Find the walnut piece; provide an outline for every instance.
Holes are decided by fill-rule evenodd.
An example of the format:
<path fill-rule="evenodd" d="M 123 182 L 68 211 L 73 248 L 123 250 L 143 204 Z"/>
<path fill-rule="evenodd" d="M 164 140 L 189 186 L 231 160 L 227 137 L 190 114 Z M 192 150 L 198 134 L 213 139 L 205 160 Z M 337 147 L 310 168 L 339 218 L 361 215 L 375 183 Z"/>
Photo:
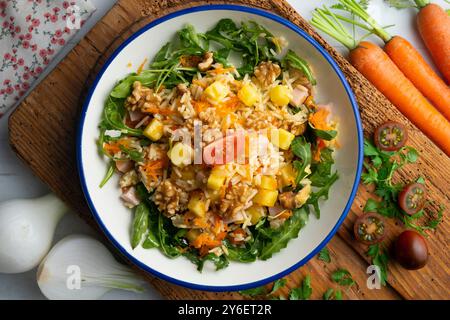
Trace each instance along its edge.
<path fill-rule="evenodd" d="M 168 217 L 172 217 L 178 212 L 185 211 L 188 200 L 188 193 L 184 191 L 173 183 L 171 180 L 164 180 L 156 189 L 154 194 L 153 199 L 155 203 L 158 207 L 161 212 Z"/>
<path fill-rule="evenodd" d="M 279 65 L 277 64 L 272 63 L 271 61 L 266 61 L 268 62 L 263 62 L 261 63 L 255 68 L 254 73 L 255 76 L 262 86 L 266 87 L 272 84 L 278 77 L 281 73 L 281 69 Z"/>
<path fill-rule="evenodd" d="M 291 209 L 295 208 L 295 194 L 291 191 L 287 192 L 285 192 L 280 194 L 278 198 L 280 202 L 281 205 L 286 209 Z"/>
<path fill-rule="evenodd" d="M 123 188 L 130 187 L 135 185 L 139 182 L 139 178 L 137 172 L 134 170 L 130 170 L 121 176 L 119 183 L 120 187 Z"/>
<path fill-rule="evenodd" d="M 148 112 L 152 109 L 158 108 L 161 102 L 161 97 L 153 92 L 154 90 L 144 86 L 138 81 L 133 82 L 133 89 L 131 95 L 126 99 L 125 106 L 128 110 L 132 111 L 139 110 L 143 112 Z"/>
<path fill-rule="evenodd" d="M 211 52 L 206 52 L 203 57 L 204 60 L 198 64 L 198 69 L 203 72 L 208 70 L 211 66 L 213 63 L 213 53 Z"/>

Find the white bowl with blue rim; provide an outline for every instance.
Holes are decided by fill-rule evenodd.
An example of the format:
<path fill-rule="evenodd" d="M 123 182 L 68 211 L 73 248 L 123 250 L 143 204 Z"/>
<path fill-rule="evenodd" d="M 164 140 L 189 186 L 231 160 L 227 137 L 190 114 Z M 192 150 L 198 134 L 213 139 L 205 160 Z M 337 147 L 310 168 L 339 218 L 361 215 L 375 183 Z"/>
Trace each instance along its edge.
<path fill-rule="evenodd" d="M 124 42 L 107 61 L 90 90 L 81 114 L 77 145 L 77 158 L 80 177 L 85 196 L 93 215 L 107 237 L 126 258 L 145 271 L 170 282 L 190 288 L 212 291 L 234 291 L 247 289 L 266 284 L 288 274 L 304 264 L 318 253 L 332 238 L 346 217 L 356 194 L 362 168 L 363 148 L 363 136 L 361 122 L 356 102 L 349 86 L 337 64 L 325 50 L 305 32 L 290 22 L 276 15 L 258 9 L 232 5 L 210 5 L 181 10 L 154 21 L 137 32 Z M 298 238 L 291 240 L 286 248 L 277 253 L 269 260 L 250 263 L 231 262 L 227 268 L 218 271 L 212 266 L 206 265 L 202 273 L 197 271 L 196 266 L 185 258 L 169 259 L 156 249 L 130 248 L 130 227 L 132 220 L 132 212 L 124 207 L 119 198 L 118 176 L 116 176 L 100 190 L 99 184 L 105 173 L 107 162 L 98 155 L 96 141 L 99 133 L 98 127 L 102 114 L 104 103 L 116 82 L 130 73 L 129 64 L 137 65 L 145 59 L 154 56 L 161 46 L 173 38 L 174 34 L 188 23 L 193 24 L 197 31 L 203 32 L 211 28 L 222 18 L 229 18 L 237 22 L 253 20 L 263 25 L 274 34 L 287 39 L 289 48 L 295 51 L 308 61 L 314 70 L 318 82 L 316 100 L 322 103 L 333 103 L 333 116 L 339 120 L 339 142 L 341 146 L 335 154 L 335 169 L 340 173 L 340 179 L 331 187 L 329 199 L 321 203 L 321 217 L 318 221 L 312 214 L 307 224 L 300 232 Z"/>

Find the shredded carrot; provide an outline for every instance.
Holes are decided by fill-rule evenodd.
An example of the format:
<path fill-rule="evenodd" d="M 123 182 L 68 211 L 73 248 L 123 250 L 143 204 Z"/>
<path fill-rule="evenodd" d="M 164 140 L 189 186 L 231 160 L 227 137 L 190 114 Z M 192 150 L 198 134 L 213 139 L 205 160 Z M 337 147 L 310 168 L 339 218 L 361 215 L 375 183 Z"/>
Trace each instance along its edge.
<path fill-rule="evenodd" d="M 320 162 L 321 160 L 321 152 L 326 146 L 325 141 L 323 139 L 317 138 L 317 148 L 314 153 L 313 158 L 316 162 Z"/>
<path fill-rule="evenodd" d="M 205 247 L 208 248 L 213 248 L 218 246 L 221 245 L 221 241 L 217 240 L 212 238 L 211 235 L 205 232 L 203 233 L 202 233 L 193 241 L 192 245 L 197 249 Z"/>
<path fill-rule="evenodd" d="M 111 155 L 113 155 L 121 151 L 121 146 L 129 148 L 129 143 L 128 139 L 120 139 L 116 141 L 112 141 L 108 143 L 105 143 L 103 147 L 105 151 L 109 153 Z"/>
<path fill-rule="evenodd" d="M 195 226 L 203 229 L 208 227 L 208 224 L 204 218 L 195 218 L 193 221 L 193 225 Z"/>
<path fill-rule="evenodd" d="M 232 96 L 222 105 L 217 107 L 217 114 L 221 117 L 223 117 L 235 111 L 238 106 L 240 102 L 240 98 L 239 100 L 238 96 Z"/>
<path fill-rule="evenodd" d="M 159 160 L 150 161 L 143 166 L 143 169 L 149 179 L 154 181 L 158 179 L 158 177 L 162 175 L 162 169 L 163 169 L 165 165 L 165 161 L 161 159 Z"/>
<path fill-rule="evenodd" d="M 248 235 L 247 234 L 242 228 L 239 228 L 231 232 L 230 233 L 230 240 L 233 244 L 237 244 L 242 243 L 244 238 Z M 236 240 L 236 238 L 240 235 L 242 236 L 242 240 Z"/>
<path fill-rule="evenodd" d="M 215 69 L 213 69 L 208 71 L 208 73 L 219 74 L 223 74 L 228 72 L 232 72 L 236 70 L 234 69 L 236 68 L 232 67 L 227 68 L 219 67 Z"/>
<path fill-rule="evenodd" d="M 192 103 L 196 112 L 199 113 L 203 111 L 209 107 L 211 106 L 208 102 L 204 101 L 197 101 L 193 100 Z"/>
<path fill-rule="evenodd" d="M 327 119 L 330 113 L 329 110 L 328 110 L 324 108 L 320 108 L 314 113 L 310 115 L 309 120 L 309 121 L 314 127 L 315 128 L 319 130 L 331 130 L 333 129 L 328 123 Z"/>
<path fill-rule="evenodd" d="M 144 60 L 139 66 L 137 70 L 137 73 L 138 75 L 143 71 L 144 67 L 148 60 L 146 57 Z"/>
<path fill-rule="evenodd" d="M 282 219 L 287 219 L 292 216 L 292 210 L 284 210 L 284 212 L 278 217 Z"/>

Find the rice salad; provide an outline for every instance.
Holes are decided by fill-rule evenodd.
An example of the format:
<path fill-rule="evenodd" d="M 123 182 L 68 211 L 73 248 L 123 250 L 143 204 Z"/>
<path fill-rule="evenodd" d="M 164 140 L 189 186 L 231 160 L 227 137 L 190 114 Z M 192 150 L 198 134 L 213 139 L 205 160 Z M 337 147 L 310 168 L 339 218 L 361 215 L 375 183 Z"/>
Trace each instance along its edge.
<path fill-rule="evenodd" d="M 223 19 L 212 29 L 204 33 L 197 33 L 191 24 L 177 32 L 177 37 L 160 49 L 150 64 L 118 82 L 111 92 L 105 104 L 98 142 L 100 154 L 109 160 L 109 167 L 100 188 L 115 174 L 120 174 L 119 183 L 123 204 L 135 212 L 130 233 L 132 249 L 141 246 L 147 249 L 158 248 L 169 258 L 185 256 L 201 270 L 208 259 L 219 269 L 226 267 L 230 261 L 249 262 L 268 259 L 287 246 L 289 240 L 296 237 L 311 213 L 320 218 L 319 201 L 327 199 L 330 187 L 338 178 L 338 173 L 333 171 L 333 153 L 337 147 L 337 125 L 330 117 L 332 105 L 320 105 L 314 100 L 316 83 L 311 66 L 295 52 L 287 49 L 286 39 L 275 36 L 261 25 L 252 21 L 236 23 L 229 19 Z M 237 63 L 231 57 L 238 57 Z"/>

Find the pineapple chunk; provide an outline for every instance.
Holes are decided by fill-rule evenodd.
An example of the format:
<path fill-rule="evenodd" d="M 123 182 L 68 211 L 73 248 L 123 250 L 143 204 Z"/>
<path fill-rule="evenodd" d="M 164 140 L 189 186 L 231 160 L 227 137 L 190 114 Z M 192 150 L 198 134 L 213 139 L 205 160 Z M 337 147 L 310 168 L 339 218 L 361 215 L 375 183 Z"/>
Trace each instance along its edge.
<path fill-rule="evenodd" d="M 291 96 L 290 90 L 289 90 L 287 86 L 281 85 L 277 85 L 271 89 L 269 94 L 270 96 L 271 101 L 277 106 L 281 107 L 286 105 L 290 102 Z"/>
<path fill-rule="evenodd" d="M 280 170 L 280 177 L 281 187 L 284 187 L 294 185 L 295 183 L 296 178 L 297 174 L 295 170 L 291 164 L 289 164 L 285 166 Z"/>
<path fill-rule="evenodd" d="M 163 133 L 163 124 L 158 119 L 154 118 L 154 120 L 153 118 L 149 124 L 148 124 L 143 133 L 146 137 L 153 141 L 157 141 L 162 137 Z"/>
<path fill-rule="evenodd" d="M 176 142 L 173 146 L 168 152 L 168 156 L 174 165 L 179 167 L 183 167 L 191 164 L 192 162 L 193 155 L 193 151 L 192 147 L 187 145 L 180 142 Z"/>
<path fill-rule="evenodd" d="M 212 170 L 207 182 L 207 187 L 210 189 L 215 190 L 219 190 L 224 184 L 227 176 L 223 166 L 217 166 Z"/>
<path fill-rule="evenodd" d="M 292 142 L 295 137 L 295 135 L 283 129 L 272 129 L 270 132 L 270 137 L 271 143 L 283 150 L 288 150 Z"/>
<path fill-rule="evenodd" d="M 195 241 L 196 239 L 200 234 L 201 233 L 199 229 L 190 229 L 186 234 L 185 236 L 187 240 L 191 243 Z"/>
<path fill-rule="evenodd" d="M 204 94 L 213 102 L 218 103 L 224 99 L 229 93 L 230 91 L 229 87 L 222 83 L 223 82 L 216 81 L 210 85 L 205 89 Z"/>
<path fill-rule="evenodd" d="M 192 196 L 191 197 L 188 203 L 188 209 L 198 217 L 201 218 L 205 216 L 206 212 L 206 204 L 202 199 L 200 194 L 196 194 Z"/>
<path fill-rule="evenodd" d="M 262 175 L 261 180 L 260 188 L 268 190 L 277 190 L 277 181 L 275 177 L 273 176 L 263 176 Z"/>
<path fill-rule="evenodd" d="M 210 199 L 212 203 L 216 203 L 217 202 L 221 199 L 222 193 L 220 190 L 211 190 L 207 192 L 208 196 L 208 199 Z"/>
<path fill-rule="evenodd" d="M 259 206 L 253 206 L 248 209 L 247 210 L 247 214 L 249 214 L 251 218 L 251 222 L 253 226 L 254 225 L 258 223 L 265 215 L 266 217 L 266 211 L 263 207 Z"/>
<path fill-rule="evenodd" d="M 251 107 L 252 106 L 258 101 L 260 97 L 256 87 L 253 84 L 249 83 L 243 86 L 238 92 L 238 97 L 247 107 Z"/>
<path fill-rule="evenodd" d="M 278 191 L 270 190 L 260 189 L 253 199 L 253 202 L 260 205 L 270 207 L 274 206 L 278 196 Z"/>
<path fill-rule="evenodd" d="M 295 201 L 296 207 L 299 207 L 305 204 L 309 197 L 311 193 L 311 186 L 312 185 L 308 184 L 302 188 L 295 196 Z"/>

